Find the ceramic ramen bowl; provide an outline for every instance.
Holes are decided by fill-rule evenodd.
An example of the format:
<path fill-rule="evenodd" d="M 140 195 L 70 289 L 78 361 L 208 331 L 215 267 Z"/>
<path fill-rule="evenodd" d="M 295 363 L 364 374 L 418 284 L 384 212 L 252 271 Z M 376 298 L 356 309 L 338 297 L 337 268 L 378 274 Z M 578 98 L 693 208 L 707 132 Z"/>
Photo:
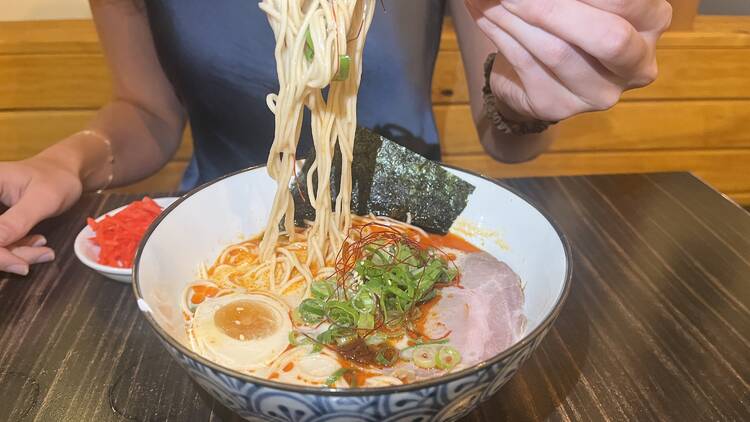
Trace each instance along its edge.
<path fill-rule="evenodd" d="M 296 421 L 345 421 L 382 422 L 400 420 L 433 421 L 452 421 L 466 414 L 481 402 L 493 396 L 513 375 L 540 343 L 558 315 L 569 290 L 571 273 L 569 247 L 564 237 L 549 219 L 522 197 L 492 180 L 454 168 L 448 170 L 477 187 L 459 221 L 473 227 L 474 235 L 462 236 L 507 263 L 523 279 L 525 296 L 524 312 L 528 321 L 525 336 L 511 347 L 490 359 L 467 369 L 440 377 L 401 386 L 363 389 L 333 389 L 298 386 L 257 378 L 224 367 L 194 353 L 190 348 L 178 299 L 185 285 L 197 278 L 200 263 L 210 264 L 227 245 L 262 231 L 273 200 L 275 185 L 263 166 L 235 173 L 198 188 L 178 200 L 163 212 L 147 233 L 136 257 L 133 286 L 139 307 L 167 350 L 196 382 L 226 406 L 244 418 L 251 420 Z"/>

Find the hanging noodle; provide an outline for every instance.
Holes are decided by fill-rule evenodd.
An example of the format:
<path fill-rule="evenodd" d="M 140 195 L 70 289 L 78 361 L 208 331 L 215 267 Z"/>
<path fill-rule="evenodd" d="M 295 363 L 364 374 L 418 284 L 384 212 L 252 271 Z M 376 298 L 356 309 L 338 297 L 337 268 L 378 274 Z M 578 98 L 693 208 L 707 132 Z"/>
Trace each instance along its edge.
<path fill-rule="evenodd" d="M 260 6 L 267 14 L 277 41 L 275 52 L 280 92 L 269 95 L 266 102 L 275 116 L 275 134 L 266 169 L 278 185 L 265 231 L 225 249 L 211 266 L 200 268 L 200 279 L 186 286 L 179 299 L 191 348 L 199 354 L 234 370 L 285 383 L 343 388 L 351 386 L 370 387 L 397 385 L 463 368 L 459 352 L 447 343 L 452 329 L 444 328 L 437 338 L 427 331 L 428 316 L 436 302 L 438 288 L 461 288 L 455 261 L 460 254 L 478 251 L 462 239 L 439 238 L 411 225 L 411 215 L 403 222 L 385 217 L 351 215 L 350 205 L 352 188 L 351 171 L 356 123 L 357 94 L 361 80 L 363 47 L 374 14 L 375 0 L 262 0 Z M 290 181 L 297 176 L 297 149 L 305 107 L 310 110 L 315 156 L 306 177 L 306 191 L 299 194 L 315 209 L 315 221 L 305 221 L 305 227 L 296 227 Z M 333 199 L 331 188 L 333 158 L 337 152 L 342 157 L 339 192 Z M 436 356 L 422 364 L 408 355 L 420 356 L 416 348 Z"/>
<path fill-rule="evenodd" d="M 267 225 L 258 246 L 260 261 L 271 263 L 263 266 L 271 287 L 286 286 L 292 278 L 301 274 L 309 285 L 315 275 L 312 268 L 324 271 L 342 245 L 352 221 L 350 211 L 351 189 L 351 166 L 356 125 L 357 94 L 361 80 L 363 48 L 374 12 L 375 0 L 262 0 L 260 7 L 267 15 L 276 38 L 275 54 L 280 91 L 267 97 L 267 104 L 275 116 L 275 135 L 267 163 L 268 173 L 278 184 Z M 316 158 L 308 175 L 306 198 L 316 211 L 316 217 L 309 228 L 301 232 L 294 230 L 294 204 L 289 185 L 297 170 L 296 153 L 305 106 L 311 111 L 311 125 Z M 337 147 L 341 154 L 341 186 L 333 204 L 330 185 L 333 157 Z M 342 80 L 334 80 L 339 72 L 345 73 L 349 74 Z M 327 86 L 329 91 L 325 97 L 323 91 Z"/>

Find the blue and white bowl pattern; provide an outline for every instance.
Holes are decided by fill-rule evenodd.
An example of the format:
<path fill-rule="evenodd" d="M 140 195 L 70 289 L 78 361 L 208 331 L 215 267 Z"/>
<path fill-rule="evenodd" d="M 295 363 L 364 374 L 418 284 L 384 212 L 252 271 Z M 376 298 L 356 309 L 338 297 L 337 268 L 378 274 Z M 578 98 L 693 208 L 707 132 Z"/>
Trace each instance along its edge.
<path fill-rule="evenodd" d="M 262 230 L 276 187 L 262 166 L 232 174 L 203 186 L 182 197 L 162 213 L 146 234 L 136 257 L 133 288 L 142 312 L 168 351 L 198 384 L 229 409 L 248 420 L 322 422 L 454 421 L 467 414 L 483 401 L 491 399 L 538 347 L 558 315 L 570 289 L 570 248 L 564 237 L 549 219 L 520 195 L 490 179 L 454 168 L 447 169 L 477 187 L 461 217 L 500 234 L 510 249 L 491 242 L 483 244 L 483 249 L 509 264 L 525 283 L 524 312 L 528 320 L 527 333 L 520 341 L 495 357 L 471 368 L 439 378 L 402 386 L 367 389 L 337 390 L 294 386 L 252 377 L 223 367 L 190 351 L 184 328 L 184 320 L 174 297 L 195 274 L 195 265 L 217 255 L 223 247 L 237 240 L 237 234 L 250 235 Z M 470 242 L 483 242 L 480 238 L 467 237 Z"/>
<path fill-rule="evenodd" d="M 544 336 L 546 330 L 533 341 L 507 358 L 453 381 L 413 391 L 372 395 L 346 396 L 331 396 L 299 393 L 257 385 L 213 369 L 185 355 L 167 343 L 163 342 L 170 353 L 197 383 L 225 406 L 249 421 L 298 422 L 366 422 L 417 421 L 451 422 L 465 416 L 482 402 L 491 398 L 517 371 L 521 365 L 532 353 Z"/>

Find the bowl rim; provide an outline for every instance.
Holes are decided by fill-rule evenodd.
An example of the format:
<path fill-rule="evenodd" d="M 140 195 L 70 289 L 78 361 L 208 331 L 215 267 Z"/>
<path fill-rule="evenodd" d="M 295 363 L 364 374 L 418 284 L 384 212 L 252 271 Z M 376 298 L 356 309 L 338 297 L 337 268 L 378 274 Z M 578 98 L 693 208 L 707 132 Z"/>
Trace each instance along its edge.
<path fill-rule="evenodd" d="M 87 256 L 83 249 L 84 242 L 94 243 L 86 236 L 89 231 L 93 232 L 87 224 L 79 231 L 74 240 L 74 252 L 79 261 L 88 267 L 100 273 L 118 276 L 125 276 L 132 275 L 135 265 L 131 268 L 125 268 L 117 267 L 101 264 Z M 179 199 L 179 197 L 169 196 L 151 198 L 156 202 L 163 207 L 163 211 Z M 94 219 L 97 223 L 107 216 L 111 216 L 120 212 L 130 205 L 129 203 L 110 210 L 103 213 Z M 160 201 L 165 202 L 170 202 L 166 206 L 161 204 Z"/>
<path fill-rule="evenodd" d="M 296 393 L 329 396 L 375 396 L 414 391 L 449 383 L 476 373 L 501 361 L 523 349 L 548 329 L 557 318 L 570 292 L 572 279 L 572 253 L 568 238 L 561 230 L 555 220 L 526 196 L 514 188 L 501 183 L 497 180 L 478 173 L 442 163 L 438 163 L 443 167 L 480 178 L 512 193 L 524 201 L 542 215 L 556 232 L 562 244 L 566 261 L 566 268 L 562 291 L 550 312 L 535 329 L 526 334 L 509 348 L 488 359 L 456 372 L 408 384 L 382 387 L 334 388 L 303 386 L 279 382 L 253 376 L 222 366 L 200 355 L 184 346 L 169 334 L 156 322 L 151 313 L 138 306 L 151 327 L 161 339 L 182 354 L 216 372 L 225 374 L 245 382 L 277 390 Z M 139 245 L 134 262 L 132 288 L 137 301 L 144 300 L 141 293 L 139 273 L 141 257 L 144 249 L 154 231 L 167 216 L 184 201 L 201 191 L 225 179 L 266 167 L 264 163 L 232 172 L 195 187 L 168 206 L 151 225 L 144 235 Z"/>

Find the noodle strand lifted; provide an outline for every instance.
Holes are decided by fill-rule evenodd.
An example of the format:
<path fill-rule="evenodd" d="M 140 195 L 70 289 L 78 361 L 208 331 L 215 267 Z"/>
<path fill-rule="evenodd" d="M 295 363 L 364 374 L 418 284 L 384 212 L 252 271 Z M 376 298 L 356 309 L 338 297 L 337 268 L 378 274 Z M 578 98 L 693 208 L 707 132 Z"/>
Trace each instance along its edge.
<path fill-rule="evenodd" d="M 270 94 L 266 100 L 275 117 L 275 135 L 267 163 L 268 173 L 278 184 L 267 225 L 259 245 L 259 256 L 265 262 L 282 262 L 277 272 L 276 264 L 270 264 L 268 274 L 270 286 L 283 286 L 300 273 L 309 285 L 315 275 L 313 268 L 320 270 L 335 259 L 336 252 L 341 248 L 352 221 L 350 212 L 351 190 L 351 166 L 357 118 L 357 95 L 361 79 L 363 49 L 374 11 L 375 0 L 262 0 L 260 7 L 267 15 L 276 38 L 275 56 L 280 89 L 279 94 Z M 296 151 L 302 125 L 304 107 L 311 111 L 312 119 L 311 125 L 316 157 L 307 180 L 307 199 L 316 211 L 315 221 L 304 232 L 307 247 L 303 259 L 278 244 L 280 237 L 286 237 L 287 243 L 294 243 L 299 234 L 294 227 L 294 203 L 289 185 L 297 170 Z M 339 193 L 333 204 L 330 185 L 333 158 L 337 147 L 342 157 Z M 327 96 L 322 91 L 328 86 Z M 280 231 L 281 222 L 285 231 Z M 298 270 L 296 275 L 290 268 Z"/>

